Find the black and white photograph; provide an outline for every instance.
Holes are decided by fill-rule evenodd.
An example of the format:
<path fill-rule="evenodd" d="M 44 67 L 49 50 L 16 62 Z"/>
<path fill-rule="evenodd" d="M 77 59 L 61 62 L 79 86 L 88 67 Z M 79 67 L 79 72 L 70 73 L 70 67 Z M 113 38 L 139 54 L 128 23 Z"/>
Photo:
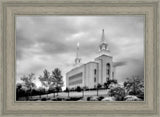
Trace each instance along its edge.
<path fill-rule="evenodd" d="M 55 16 L 53 15 L 20 15 L 16 17 L 15 27 L 16 43 L 16 80 L 15 85 L 16 101 L 103 101 L 107 102 L 114 101 L 144 101 L 144 87 L 145 89 L 144 80 L 144 51 L 145 19 L 143 15 L 110 15 L 80 16 L 72 15 L 74 16 L 60 15 Z"/>

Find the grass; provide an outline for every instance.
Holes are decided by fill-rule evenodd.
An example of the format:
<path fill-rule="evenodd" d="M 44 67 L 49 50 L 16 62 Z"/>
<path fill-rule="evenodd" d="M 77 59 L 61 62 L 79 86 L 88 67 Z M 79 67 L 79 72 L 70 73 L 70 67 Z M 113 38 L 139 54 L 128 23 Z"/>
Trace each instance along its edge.
<path fill-rule="evenodd" d="M 89 91 L 84 91 L 84 98 L 83 95 L 83 91 L 79 92 L 74 92 L 76 91 L 72 92 L 69 92 L 69 98 L 68 96 L 68 92 L 59 92 L 57 96 L 57 93 L 55 93 L 55 97 L 54 98 L 54 93 L 48 94 L 48 97 L 47 94 L 43 95 L 41 95 L 41 99 L 39 95 L 30 97 L 29 101 L 73 101 L 84 100 L 88 101 L 86 100 L 90 100 L 91 97 L 96 97 L 97 95 L 97 90 L 91 90 Z M 98 90 L 98 96 L 101 97 L 101 100 L 103 96 L 104 97 L 108 96 L 108 90 L 104 89 L 100 90 Z M 24 101 L 24 98 L 23 99 Z"/>

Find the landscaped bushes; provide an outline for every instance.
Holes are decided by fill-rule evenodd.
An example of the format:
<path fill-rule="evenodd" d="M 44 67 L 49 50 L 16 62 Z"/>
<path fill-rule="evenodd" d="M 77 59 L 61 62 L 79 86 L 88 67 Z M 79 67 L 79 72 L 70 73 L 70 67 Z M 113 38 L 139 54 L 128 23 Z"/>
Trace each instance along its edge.
<path fill-rule="evenodd" d="M 134 95 L 128 95 L 123 99 L 126 101 L 141 101 L 143 100 Z"/>
<path fill-rule="evenodd" d="M 109 94 L 109 96 L 114 97 L 116 101 L 137 101 L 144 100 L 144 84 L 143 80 L 137 77 L 131 77 L 133 78 L 129 78 L 125 81 L 123 86 L 119 86 L 119 85 L 114 83 L 114 85 L 109 84 L 111 85 L 108 88 L 110 87 Z"/>
<path fill-rule="evenodd" d="M 118 83 L 117 80 L 113 79 L 112 80 L 108 80 L 108 81 L 103 84 L 105 85 L 103 85 L 105 89 L 109 89 L 109 86 L 112 84 L 117 84 Z"/>
<path fill-rule="evenodd" d="M 45 89 L 40 87 L 41 88 L 38 88 L 28 89 L 22 86 L 22 84 L 17 84 L 16 87 L 16 100 L 20 100 L 22 98 L 26 99 L 24 100 L 29 100 L 29 96 L 34 96 L 39 95 L 41 99 L 41 95 L 48 93 L 44 91 L 46 90 Z M 31 98 L 30 101 L 32 101 Z"/>
<path fill-rule="evenodd" d="M 109 90 L 109 96 L 114 97 L 115 97 L 115 100 L 118 101 L 123 101 L 125 96 L 125 89 L 120 87 L 116 87 Z"/>
<path fill-rule="evenodd" d="M 131 77 L 133 78 L 126 78 L 128 79 L 124 82 L 124 86 L 126 90 L 128 95 L 133 95 L 137 96 L 137 97 L 142 99 L 143 101 L 144 99 L 144 81 L 141 79 L 135 76 Z"/>
<path fill-rule="evenodd" d="M 75 91 L 80 92 L 82 91 L 82 88 L 79 86 L 77 86 L 75 90 Z"/>

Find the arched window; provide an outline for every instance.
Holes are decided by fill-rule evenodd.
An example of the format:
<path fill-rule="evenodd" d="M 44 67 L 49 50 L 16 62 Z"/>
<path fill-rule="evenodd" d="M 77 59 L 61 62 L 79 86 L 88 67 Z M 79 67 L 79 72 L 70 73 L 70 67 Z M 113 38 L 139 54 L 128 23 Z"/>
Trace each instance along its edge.
<path fill-rule="evenodd" d="M 96 84 L 96 77 L 94 77 L 94 81 Z"/>
<path fill-rule="evenodd" d="M 94 69 L 94 75 L 96 75 L 96 69 Z"/>
<path fill-rule="evenodd" d="M 106 71 L 107 75 L 110 75 L 110 64 L 108 62 L 106 65 Z"/>
<path fill-rule="evenodd" d="M 110 63 L 107 63 L 106 66 L 106 75 L 107 75 L 106 80 L 107 82 L 110 78 L 109 79 L 110 75 Z"/>

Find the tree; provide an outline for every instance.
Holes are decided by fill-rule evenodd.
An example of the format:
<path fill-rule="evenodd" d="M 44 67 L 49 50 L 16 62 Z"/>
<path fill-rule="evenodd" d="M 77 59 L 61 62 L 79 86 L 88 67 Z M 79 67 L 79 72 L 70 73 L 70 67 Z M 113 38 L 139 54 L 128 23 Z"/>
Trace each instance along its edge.
<path fill-rule="evenodd" d="M 52 84 L 51 81 L 50 73 L 45 69 L 43 72 L 43 76 L 39 76 L 39 79 L 42 84 L 42 86 L 46 87 L 48 90 L 51 84 Z M 48 91 L 47 93 L 47 99 L 48 97 Z"/>
<path fill-rule="evenodd" d="M 144 81 L 137 76 L 132 76 L 132 78 L 127 78 L 125 82 L 124 81 L 124 86 L 127 91 L 128 94 L 131 95 L 135 95 L 140 98 L 143 99 L 144 99 Z"/>
<path fill-rule="evenodd" d="M 38 89 L 38 93 L 40 97 L 41 100 L 41 95 L 45 93 L 45 89 L 43 87 L 39 87 Z"/>
<path fill-rule="evenodd" d="M 64 85 L 63 84 L 61 72 L 57 67 L 55 70 L 54 68 L 54 72 L 53 70 L 51 75 L 46 69 L 43 71 L 43 76 L 40 76 L 39 78 L 43 86 L 47 88 L 48 90 L 47 96 L 48 98 L 48 93 L 52 93 L 50 92 L 54 93 L 54 98 L 55 96 L 55 92 L 56 90 L 58 96 L 58 92 L 63 89 L 60 88 Z"/>
<path fill-rule="evenodd" d="M 82 92 L 80 91 L 82 90 L 80 86 L 77 86 L 75 90 L 78 92 Z"/>
<path fill-rule="evenodd" d="M 55 98 L 55 94 L 56 88 L 55 87 L 51 85 L 49 88 L 49 93 L 53 93 L 53 97 Z"/>
<path fill-rule="evenodd" d="M 102 86 L 102 85 L 98 83 L 97 86 L 97 97 L 98 95 L 98 91 Z"/>
<path fill-rule="evenodd" d="M 66 88 L 66 92 L 68 92 L 68 98 L 69 96 L 70 89 L 67 87 Z"/>
<path fill-rule="evenodd" d="M 21 89 L 22 88 L 22 84 L 18 83 L 16 85 L 16 89 Z"/>
<path fill-rule="evenodd" d="M 33 88 L 32 92 L 32 96 L 40 95 L 39 94 L 39 90 L 37 88 Z"/>
<path fill-rule="evenodd" d="M 21 96 L 22 97 L 26 97 L 27 100 L 29 98 L 27 97 L 28 95 L 26 91 L 27 88 L 22 85 L 21 83 L 17 83 L 16 86 L 16 100 L 19 100 Z"/>
<path fill-rule="evenodd" d="M 21 92 L 22 84 L 18 83 L 16 85 L 16 100 L 20 99 L 18 98 L 21 97 Z"/>
<path fill-rule="evenodd" d="M 104 88 L 108 89 L 110 85 L 110 84 L 114 83 L 112 84 L 117 84 L 117 80 L 113 79 L 114 80 L 108 80 L 108 81 L 104 83 Z"/>
<path fill-rule="evenodd" d="M 31 74 L 28 74 L 28 76 L 23 75 L 25 76 L 21 77 L 21 79 L 24 83 L 24 85 L 27 89 L 27 97 L 26 97 L 28 101 L 29 94 L 30 95 L 32 95 L 32 92 L 33 88 L 37 87 L 36 86 L 34 82 L 33 84 L 33 82 L 35 78 L 33 73 L 29 73 Z"/>
<path fill-rule="evenodd" d="M 84 94 L 85 90 L 89 89 L 88 88 L 87 86 L 84 86 L 82 90 L 82 97 L 84 97 Z"/>
<path fill-rule="evenodd" d="M 109 95 L 112 96 L 114 96 L 116 101 L 123 101 L 125 96 L 125 89 L 120 87 L 113 87 L 115 88 L 111 88 L 109 91 Z"/>
<path fill-rule="evenodd" d="M 52 78 L 55 84 L 56 89 L 57 93 L 58 96 L 58 92 L 62 89 L 61 88 L 63 85 L 63 79 L 61 78 L 63 78 L 61 74 L 61 72 L 59 68 L 55 68 L 53 72 L 52 70 Z"/>

